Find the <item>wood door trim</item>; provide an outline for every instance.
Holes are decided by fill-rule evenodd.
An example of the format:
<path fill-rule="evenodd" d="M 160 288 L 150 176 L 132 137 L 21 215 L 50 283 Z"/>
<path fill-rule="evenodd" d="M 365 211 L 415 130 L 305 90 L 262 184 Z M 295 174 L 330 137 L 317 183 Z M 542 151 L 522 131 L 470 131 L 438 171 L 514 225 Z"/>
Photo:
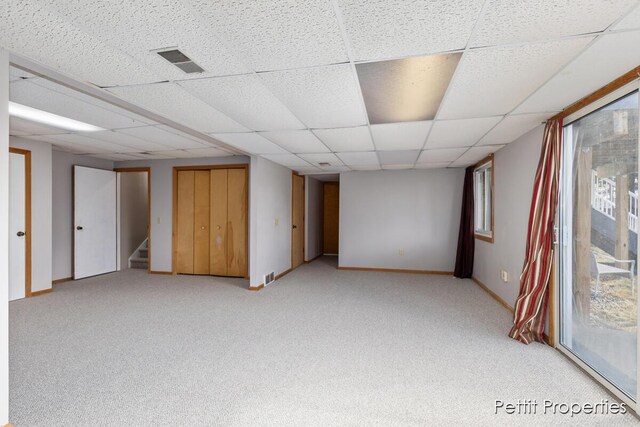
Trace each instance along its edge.
<path fill-rule="evenodd" d="M 177 246 L 176 242 L 177 236 L 177 201 L 178 197 L 177 186 L 177 177 L 178 171 L 186 170 L 237 169 L 245 169 L 246 193 L 247 208 L 245 214 L 246 221 L 245 248 L 247 259 L 249 256 L 249 209 L 250 211 L 249 202 L 249 172 L 248 174 L 249 164 L 231 164 L 229 165 L 178 166 L 173 166 L 173 198 L 172 221 L 172 269 L 170 274 L 176 275 L 177 251 Z M 245 277 L 249 277 L 249 262 L 247 262 L 247 271 Z"/>
<path fill-rule="evenodd" d="M 14 154 L 23 155 L 25 158 L 25 232 L 26 236 L 25 243 L 25 297 L 29 297 L 33 296 L 31 288 L 32 288 L 32 204 L 32 183 L 31 152 L 32 151 L 28 150 L 10 147 L 9 152 Z"/>
<path fill-rule="evenodd" d="M 291 212 L 291 250 L 290 267 L 289 271 L 294 269 L 293 263 L 294 255 L 294 230 L 293 232 L 294 210 L 293 208 L 294 204 L 294 181 L 296 176 L 301 177 L 302 179 L 302 261 L 301 265 L 304 264 L 305 254 L 305 237 L 306 231 L 305 224 L 306 220 L 305 216 L 306 210 L 306 202 L 305 198 L 306 194 L 305 182 L 305 178 L 296 171 L 292 171 Z"/>
<path fill-rule="evenodd" d="M 150 167 L 133 167 L 129 168 L 113 168 L 114 172 L 120 173 L 135 172 L 147 172 L 147 195 L 148 199 L 147 208 L 147 216 L 148 228 L 147 232 L 148 248 L 148 265 L 147 272 L 151 273 L 152 270 L 151 265 L 151 227 L 152 225 L 151 218 L 151 168 Z"/>

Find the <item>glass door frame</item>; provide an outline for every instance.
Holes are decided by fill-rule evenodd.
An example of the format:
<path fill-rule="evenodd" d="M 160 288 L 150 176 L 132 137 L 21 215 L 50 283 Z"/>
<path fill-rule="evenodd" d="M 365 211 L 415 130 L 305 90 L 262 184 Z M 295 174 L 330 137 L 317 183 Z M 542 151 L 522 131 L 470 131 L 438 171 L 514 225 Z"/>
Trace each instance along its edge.
<path fill-rule="evenodd" d="M 573 154 L 572 138 L 565 138 L 565 126 L 574 122 L 594 111 L 640 89 L 640 80 L 636 79 L 564 118 L 562 125 L 562 135 L 559 190 L 559 200 L 556 218 L 557 240 L 554 244 L 554 264 L 558 267 L 553 269 L 554 275 L 552 319 L 554 332 L 553 337 L 553 346 L 580 367 L 620 400 L 637 413 L 640 399 L 640 327 L 636 326 L 636 344 L 637 348 L 636 373 L 637 381 L 635 401 L 613 384 L 560 342 L 562 331 L 562 302 L 561 293 L 565 291 L 562 285 L 562 278 L 566 277 L 567 271 L 571 280 L 572 270 L 571 266 L 572 256 L 572 235 L 571 231 L 573 216 L 573 205 L 572 201 L 573 185 L 572 178 Z M 640 320 L 640 291 L 636 291 L 636 301 L 637 319 Z M 640 173 L 640 154 L 638 158 Z M 563 246 L 568 249 L 563 251 Z M 640 248 L 640 238 L 638 244 Z"/>

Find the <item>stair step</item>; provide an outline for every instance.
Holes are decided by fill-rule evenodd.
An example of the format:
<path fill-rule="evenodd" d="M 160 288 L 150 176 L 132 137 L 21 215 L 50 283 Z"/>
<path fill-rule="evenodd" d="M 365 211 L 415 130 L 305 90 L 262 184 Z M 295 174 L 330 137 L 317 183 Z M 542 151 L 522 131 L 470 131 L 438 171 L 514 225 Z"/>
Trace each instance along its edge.
<path fill-rule="evenodd" d="M 148 261 L 145 259 L 136 258 L 138 259 L 131 259 L 130 264 L 131 268 L 142 269 L 148 269 Z"/>
<path fill-rule="evenodd" d="M 146 248 L 140 248 L 138 252 L 139 258 L 142 258 L 147 259 L 148 257 L 148 249 Z"/>

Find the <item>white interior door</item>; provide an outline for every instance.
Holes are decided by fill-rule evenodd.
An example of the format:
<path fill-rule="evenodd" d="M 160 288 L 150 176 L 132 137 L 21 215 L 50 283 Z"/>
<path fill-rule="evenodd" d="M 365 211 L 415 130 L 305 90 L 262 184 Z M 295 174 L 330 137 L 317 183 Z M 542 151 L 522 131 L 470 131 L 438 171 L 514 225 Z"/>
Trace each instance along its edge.
<path fill-rule="evenodd" d="M 116 228 L 117 206 L 117 197 L 116 172 L 79 166 L 74 166 L 74 279 L 82 278 L 116 271 L 117 249 L 117 232 Z"/>
<path fill-rule="evenodd" d="M 10 211 L 9 218 L 9 301 L 25 298 L 26 270 L 25 271 L 26 259 L 26 198 L 25 173 L 26 167 L 25 160 L 25 156 L 21 154 L 10 153 L 10 160 L 9 167 L 10 171 L 9 192 L 9 207 Z"/>

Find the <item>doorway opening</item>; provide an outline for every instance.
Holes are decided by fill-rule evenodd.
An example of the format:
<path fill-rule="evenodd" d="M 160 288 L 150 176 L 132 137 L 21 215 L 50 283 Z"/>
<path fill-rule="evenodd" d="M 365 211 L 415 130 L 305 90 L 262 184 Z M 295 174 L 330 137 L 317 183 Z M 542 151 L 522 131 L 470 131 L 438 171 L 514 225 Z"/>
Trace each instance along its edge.
<path fill-rule="evenodd" d="M 129 268 L 143 269 L 151 272 L 150 253 L 150 199 L 151 175 L 150 168 L 120 168 L 114 170 L 117 174 L 117 270 L 123 270 Z"/>
<path fill-rule="evenodd" d="M 9 301 L 20 299 L 31 296 L 31 182 L 31 151 L 14 148 L 10 148 L 9 167 L 10 176 L 9 181 Z"/>

